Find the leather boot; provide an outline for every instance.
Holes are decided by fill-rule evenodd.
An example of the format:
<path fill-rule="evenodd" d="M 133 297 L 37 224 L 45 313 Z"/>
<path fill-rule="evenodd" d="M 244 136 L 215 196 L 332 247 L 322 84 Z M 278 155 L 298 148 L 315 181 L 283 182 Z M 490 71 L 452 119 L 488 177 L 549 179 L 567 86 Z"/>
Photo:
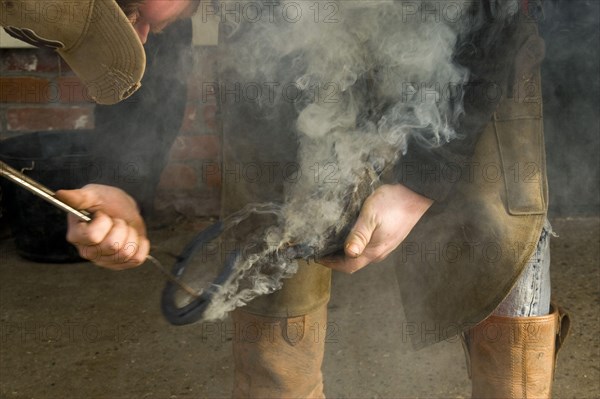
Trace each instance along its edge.
<path fill-rule="evenodd" d="M 472 398 L 509 398 L 546 399 L 551 397 L 551 387 L 558 352 L 568 333 L 570 323 L 568 315 L 552 303 L 549 315 L 532 317 L 504 317 L 492 315 L 465 334 L 465 339 L 470 376 L 472 380 Z"/>
<path fill-rule="evenodd" d="M 319 399 L 324 398 L 321 368 L 324 352 L 324 340 L 327 317 L 326 305 L 309 314 L 291 318 L 279 317 L 270 317 L 252 314 L 239 309 L 232 313 L 236 336 L 233 342 L 234 362 L 235 366 L 233 398 L 288 399 Z"/>

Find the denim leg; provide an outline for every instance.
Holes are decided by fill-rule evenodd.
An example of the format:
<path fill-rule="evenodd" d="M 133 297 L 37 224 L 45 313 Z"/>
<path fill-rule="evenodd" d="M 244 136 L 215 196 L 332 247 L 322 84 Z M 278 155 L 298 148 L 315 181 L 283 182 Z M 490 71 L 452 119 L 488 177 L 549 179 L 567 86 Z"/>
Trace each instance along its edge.
<path fill-rule="evenodd" d="M 492 314 L 499 316 L 522 317 L 540 316 L 548 314 L 550 305 L 551 288 L 550 277 L 550 237 L 553 233 L 550 223 L 547 219 L 546 221 L 535 251 L 525 267 L 521 275 L 508 295 Z"/>

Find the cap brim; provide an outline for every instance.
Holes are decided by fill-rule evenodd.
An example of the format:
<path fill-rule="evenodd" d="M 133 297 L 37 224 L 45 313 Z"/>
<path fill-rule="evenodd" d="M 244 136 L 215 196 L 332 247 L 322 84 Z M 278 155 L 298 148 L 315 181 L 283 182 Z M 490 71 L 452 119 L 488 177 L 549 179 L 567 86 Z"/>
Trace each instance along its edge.
<path fill-rule="evenodd" d="M 88 91 L 87 95 L 98 103 L 108 105 L 117 103 L 125 99 L 135 92 L 141 85 L 141 80 L 144 74 L 146 61 L 144 48 L 131 23 L 113 0 L 97 0 L 93 2 L 89 17 L 88 28 L 77 44 L 68 49 L 61 49 L 57 50 L 67 63 L 79 77 L 85 85 Z"/>

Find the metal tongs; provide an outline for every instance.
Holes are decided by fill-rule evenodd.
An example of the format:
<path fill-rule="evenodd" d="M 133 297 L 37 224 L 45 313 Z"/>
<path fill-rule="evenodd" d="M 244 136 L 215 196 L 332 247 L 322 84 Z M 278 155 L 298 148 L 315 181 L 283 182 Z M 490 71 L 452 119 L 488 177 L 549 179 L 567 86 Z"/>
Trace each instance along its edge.
<path fill-rule="evenodd" d="M 83 221 L 88 222 L 92 221 L 90 212 L 78 210 L 61 201 L 55 197 L 55 193 L 46 187 L 13 168 L 0 160 L 0 175 L 10 180 L 29 191 L 35 195 L 43 199 L 62 210 L 74 215 Z"/>
<path fill-rule="evenodd" d="M 77 217 L 84 222 L 90 222 L 92 218 L 90 213 L 84 210 L 78 210 L 58 199 L 53 191 L 3 162 L 0 160 L 0 175 L 15 183 L 38 197 L 43 199 L 58 208 Z M 150 255 L 146 257 L 154 266 L 164 274 L 166 278 L 177 285 L 191 296 L 198 297 L 198 293 L 186 284 L 180 281 L 161 264 L 157 259 Z"/>

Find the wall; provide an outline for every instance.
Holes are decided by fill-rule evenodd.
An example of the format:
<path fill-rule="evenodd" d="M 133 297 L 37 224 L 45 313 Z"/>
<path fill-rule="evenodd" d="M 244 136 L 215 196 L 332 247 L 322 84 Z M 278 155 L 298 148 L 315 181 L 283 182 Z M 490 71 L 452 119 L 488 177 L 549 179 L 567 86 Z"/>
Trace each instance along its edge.
<path fill-rule="evenodd" d="M 32 132 L 59 130 L 79 130 L 92 132 L 96 126 L 95 105 L 89 99 L 86 91 L 78 79 L 60 57 L 51 51 L 31 48 L 0 49 L 0 140 Z M 168 157 L 168 163 L 161 177 L 155 204 L 156 210 L 196 216 L 217 215 L 219 211 L 220 185 L 220 138 L 217 132 L 216 111 L 216 101 L 214 93 L 201 90 L 202 82 L 214 81 L 215 68 L 214 64 L 216 47 L 212 46 L 193 46 L 192 53 L 194 67 L 189 82 L 187 105 L 183 122 Z"/>
<path fill-rule="evenodd" d="M 189 80 L 187 105 L 181 130 L 170 151 L 168 163 L 162 174 L 155 206 L 158 211 L 171 209 L 181 214 L 198 216 L 219 214 L 220 204 L 221 171 L 220 164 L 221 140 L 218 130 L 216 93 L 206 87 L 205 83 L 216 81 L 216 47 L 202 47 L 196 46 L 193 50 L 193 69 Z"/>
<path fill-rule="evenodd" d="M 547 153 L 550 196 L 550 216 L 598 215 L 600 208 L 600 16 L 600 1 L 584 1 L 546 0 L 545 5 L 545 15 L 540 24 L 540 31 L 546 42 L 546 58 L 542 67 L 545 134 Z"/>
<path fill-rule="evenodd" d="M 195 216 L 218 215 L 220 207 L 220 142 L 216 119 L 216 101 L 214 93 L 200 91 L 203 81 L 215 82 L 215 55 L 218 38 L 218 23 L 216 17 L 204 11 L 204 6 L 190 22 L 179 21 L 160 34 L 150 38 L 147 71 L 144 82 L 149 84 L 130 99 L 129 104 L 119 104 L 120 108 L 113 112 L 98 108 L 89 100 L 85 89 L 67 65 L 52 51 L 34 48 L 9 36 L 0 29 L 0 140 L 38 131 L 75 130 L 93 133 L 95 129 L 102 132 L 107 127 L 111 130 L 110 137 L 114 144 L 101 137 L 96 141 L 97 146 L 115 149 L 113 156 L 117 171 L 108 176 L 105 169 L 110 169 L 113 165 L 99 165 L 105 171 L 103 176 L 90 176 L 91 181 L 116 183 L 141 199 L 141 204 L 146 212 L 156 209 L 167 215 L 175 213 Z M 185 68 L 186 63 L 192 63 L 186 110 L 179 131 L 170 131 L 177 125 L 169 115 L 169 101 L 164 99 L 179 95 L 170 84 L 172 80 L 159 78 L 161 74 L 170 78 L 174 69 Z M 152 187 L 156 182 L 155 170 L 162 168 L 162 159 L 170 146 L 156 196 Z M 145 111 L 145 107 L 164 112 L 151 119 Z M 190 40 L 193 46 L 190 50 L 182 50 Z M 119 120 L 112 124 L 106 121 L 107 116 Z M 148 124 L 159 125 L 149 133 Z M 133 173 L 129 173 L 129 165 L 134 165 Z M 148 205 L 148 197 L 157 199 Z M 131 148 L 131 152 L 124 150 L 118 146 Z M 148 161 L 148 155 L 157 159 Z M 119 168 L 128 172 L 120 173 Z"/>
<path fill-rule="evenodd" d="M 83 87 L 70 69 L 55 53 L 46 50 L 30 49 L 0 49 L 0 138 L 3 139 L 27 132 L 43 130 L 78 129 L 92 129 L 94 125 L 94 105 L 89 102 Z"/>

